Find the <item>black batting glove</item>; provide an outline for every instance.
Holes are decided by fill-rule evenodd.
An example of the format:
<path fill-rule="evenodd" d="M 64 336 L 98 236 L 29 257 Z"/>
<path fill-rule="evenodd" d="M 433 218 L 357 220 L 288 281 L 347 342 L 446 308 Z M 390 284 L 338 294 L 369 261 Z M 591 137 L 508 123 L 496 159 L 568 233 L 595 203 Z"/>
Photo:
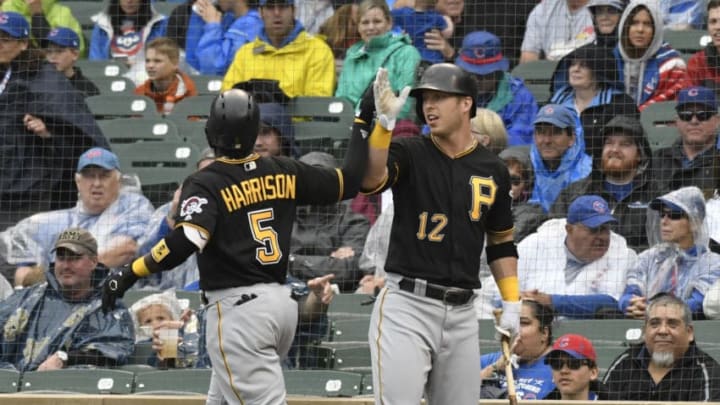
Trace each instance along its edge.
<path fill-rule="evenodd" d="M 362 95 L 360 106 L 355 116 L 369 125 L 370 125 L 374 119 L 376 114 L 375 107 L 373 87 L 372 83 L 370 84 Z"/>
<path fill-rule="evenodd" d="M 114 310 L 116 306 L 116 300 L 123 297 L 125 292 L 134 285 L 134 284 L 139 278 L 132 270 L 128 264 L 119 270 L 113 272 L 103 281 L 102 294 L 102 309 L 104 313 Z"/>

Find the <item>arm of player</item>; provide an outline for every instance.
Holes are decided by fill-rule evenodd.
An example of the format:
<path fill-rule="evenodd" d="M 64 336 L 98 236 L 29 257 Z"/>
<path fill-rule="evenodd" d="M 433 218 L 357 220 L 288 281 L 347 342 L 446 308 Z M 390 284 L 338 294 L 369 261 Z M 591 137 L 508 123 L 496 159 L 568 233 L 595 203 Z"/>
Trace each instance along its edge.
<path fill-rule="evenodd" d="M 517 251 L 511 231 L 500 234 L 493 234 L 489 233 L 486 247 L 487 259 L 492 273 L 501 295 L 503 304 L 502 314 L 496 327 L 497 331 L 496 338 L 501 339 L 503 334 L 512 340 L 519 332 L 519 318 L 521 306 L 519 282 L 517 272 Z"/>
<path fill-rule="evenodd" d="M 204 248 L 208 239 L 207 233 L 200 229 L 184 223 L 158 242 L 148 254 L 133 261 L 130 268 L 124 268 L 114 272 L 107 277 L 103 283 L 102 302 L 102 311 L 107 312 L 115 308 L 115 301 L 123 296 L 125 292 L 140 278 L 155 273 L 171 269 L 182 263 L 193 253 Z"/>
<path fill-rule="evenodd" d="M 406 101 L 411 88 L 406 86 L 396 97 L 391 87 L 387 70 L 381 67 L 379 68 L 372 86 L 375 110 L 377 114 L 376 124 L 369 138 L 368 167 L 362 182 L 362 189 L 367 190 L 373 190 L 384 183 L 387 176 L 387 162 L 392 134 L 398 115 Z"/>

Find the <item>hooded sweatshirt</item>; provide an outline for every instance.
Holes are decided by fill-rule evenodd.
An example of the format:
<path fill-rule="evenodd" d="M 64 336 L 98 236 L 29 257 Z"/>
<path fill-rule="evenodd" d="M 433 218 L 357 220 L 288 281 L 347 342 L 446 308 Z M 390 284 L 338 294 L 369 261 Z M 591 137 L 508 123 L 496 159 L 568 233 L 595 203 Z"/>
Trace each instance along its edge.
<path fill-rule="evenodd" d="M 618 61 L 618 68 L 621 82 L 624 83 L 626 93 L 633 98 L 641 111 L 648 105 L 656 102 L 674 100 L 679 90 L 689 85 L 689 78 L 686 65 L 679 53 L 663 41 L 664 26 L 662 17 L 656 3 L 651 0 L 636 0 L 625 9 L 621 18 L 618 31 L 619 39 L 618 44 L 613 53 Z M 629 55 L 629 50 L 623 40 L 623 34 L 632 22 L 631 16 L 638 7 L 643 7 L 648 10 L 653 21 L 654 30 L 652 39 L 648 47 L 643 54 L 636 58 Z"/>

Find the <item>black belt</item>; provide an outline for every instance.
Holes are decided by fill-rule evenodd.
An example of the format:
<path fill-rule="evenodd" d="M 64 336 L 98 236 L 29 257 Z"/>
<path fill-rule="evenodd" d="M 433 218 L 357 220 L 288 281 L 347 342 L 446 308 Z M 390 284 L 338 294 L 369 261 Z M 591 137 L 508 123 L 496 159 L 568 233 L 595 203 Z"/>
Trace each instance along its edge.
<path fill-rule="evenodd" d="M 452 287 L 447 287 L 435 284 L 427 283 L 425 289 L 425 297 L 436 299 L 451 305 L 463 305 L 468 303 L 472 298 L 474 294 L 474 290 L 463 289 Z M 415 286 L 416 282 L 415 279 L 403 277 L 399 282 L 399 288 L 404 291 L 412 293 L 415 293 Z"/>

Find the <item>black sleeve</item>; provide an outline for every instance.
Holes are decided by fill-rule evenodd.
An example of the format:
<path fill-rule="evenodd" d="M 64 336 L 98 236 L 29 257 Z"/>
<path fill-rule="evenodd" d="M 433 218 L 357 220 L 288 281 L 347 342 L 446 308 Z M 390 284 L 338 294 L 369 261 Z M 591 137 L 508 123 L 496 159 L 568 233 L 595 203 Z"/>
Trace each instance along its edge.
<path fill-rule="evenodd" d="M 352 132 L 348 148 L 343 165 L 341 169 L 344 180 L 342 199 L 347 199 L 352 198 L 357 194 L 360 189 L 361 182 L 366 171 L 369 156 L 368 151 L 368 140 L 370 132 L 370 125 L 360 120 L 357 120 L 353 125 Z"/>

